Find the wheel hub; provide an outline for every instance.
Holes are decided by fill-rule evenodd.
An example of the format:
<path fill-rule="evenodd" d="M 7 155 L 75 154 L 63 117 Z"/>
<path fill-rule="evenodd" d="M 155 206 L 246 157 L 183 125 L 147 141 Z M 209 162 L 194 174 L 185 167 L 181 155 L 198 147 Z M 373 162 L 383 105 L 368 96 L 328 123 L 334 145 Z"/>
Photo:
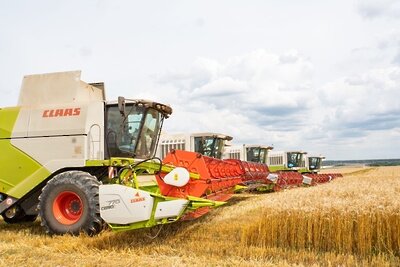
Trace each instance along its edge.
<path fill-rule="evenodd" d="M 5 212 L 5 216 L 10 219 L 14 218 L 15 217 L 17 213 L 17 208 L 15 207 L 13 207 L 9 209 Z"/>
<path fill-rule="evenodd" d="M 69 207 L 68 207 L 71 213 L 77 215 L 81 210 L 81 203 L 79 201 L 75 200 L 74 200 L 70 203 Z"/>
<path fill-rule="evenodd" d="M 62 224 L 67 225 L 71 225 L 77 222 L 81 219 L 83 210 L 83 203 L 81 199 L 77 193 L 70 191 L 63 191 L 58 194 L 53 203 L 53 213 L 56 220 Z"/>

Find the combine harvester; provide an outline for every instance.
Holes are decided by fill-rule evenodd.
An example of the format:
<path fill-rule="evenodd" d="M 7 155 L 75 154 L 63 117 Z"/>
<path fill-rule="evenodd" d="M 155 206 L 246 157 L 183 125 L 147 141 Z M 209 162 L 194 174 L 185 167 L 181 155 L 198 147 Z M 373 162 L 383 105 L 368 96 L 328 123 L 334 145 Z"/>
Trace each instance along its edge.
<path fill-rule="evenodd" d="M 144 100 L 133 100 L 119 97 L 117 101 L 105 101 L 104 83 L 86 83 L 82 81 L 80 71 L 24 76 L 17 107 L 0 108 L 0 193 L 0 213 L 6 223 L 33 221 L 39 216 L 47 234 L 78 234 L 82 232 L 93 235 L 101 231 L 105 222 L 114 230 L 119 231 L 150 227 L 201 216 L 214 207 L 222 205 L 230 196 L 236 185 L 258 177 L 267 177 L 268 168 L 246 168 L 241 160 L 220 160 L 193 152 L 174 150 L 162 161 L 154 157 L 163 122 L 173 112 L 170 107 L 160 103 Z"/>
<path fill-rule="evenodd" d="M 270 176 L 273 181 L 269 188 L 266 188 L 266 191 L 277 191 L 284 189 L 301 186 L 303 183 L 303 177 L 299 171 L 301 168 L 304 152 L 293 151 L 291 152 L 279 152 L 270 151 L 274 147 L 255 145 L 244 145 L 240 147 L 230 147 L 225 154 L 225 158 L 233 158 L 244 159 L 264 164 L 271 171 Z"/>
<path fill-rule="evenodd" d="M 324 157 L 308 157 L 307 152 L 301 151 L 269 151 L 273 149 L 271 146 L 250 145 L 242 145 L 244 146 L 229 147 L 224 155 L 225 158 L 238 159 L 266 164 L 268 166 L 271 178 L 275 174 L 274 187 L 268 188 L 271 190 L 278 191 L 282 189 L 297 187 L 304 185 L 314 185 L 326 182 L 336 177 L 340 177 L 342 174 L 317 174 L 321 167 L 321 162 Z"/>
<path fill-rule="evenodd" d="M 206 156 L 218 159 L 222 159 L 223 154 L 226 146 L 230 146 L 230 142 L 233 138 L 227 135 L 216 133 L 203 133 L 181 134 L 166 134 L 162 133 L 160 137 L 159 145 L 157 151 L 157 156 L 162 159 L 169 153 L 173 150 L 178 150 L 189 151 L 199 153 Z"/>
<path fill-rule="evenodd" d="M 305 159 L 307 153 L 303 151 L 273 151 L 268 154 L 267 160 L 267 164 L 272 172 L 277 173 L 279 177 L 276 190 L 297 187 L 304 185 L 311 185 L 309 179 L 303 177 L 301 173 L 306 170 L 306 166 Z"/>
<path fill-rule="evenodd" d="M 267 163 L 269 167 L 272 172 L 283 171 L 292 171 L 301 172 L 306 170 L 306 165 L 305 160 L 307 152 L 301 151 L 272 151 L 268 155 L 267 159 Z"/>
<path fill-rule="evenodd" d="M 303 185 L 314 185 L 327 182 L 337 177 L 341 177 L 341 174 L 317 174 L 321 167 L 323 156 L 314 156 L 308 157 L 307 152 L 301 151 L 278 151 L 276 152 L 272 152 L 268 155 L 268 159 L 267 163 L 271 171 L 278 173 L 281 179 L 278 181 L 278 185 L 282 188 L 295 187 Z"/>
<path fill-rule="evenodd" d="M 270 189 L 276 181 L 276 177 L 274 175 L 270 175 L 268 168 L 266 165 L 256 161 L 249 161 L 245 158 L 227 159 L 222 160 L 227 147 L 230 147 L 230 142 L 233 138 L 230 136 L 224 134 L 214 133 L 193 133 L 191 134 L 162 134 L 161 136 L 157 153 L 160 158 L 164 158 L 163 162 L 176 165 L 177 163 L 175 158 L 173 157 L 174 153 L 182 153 L 183 150 L 197 153 L 199 157 L 204 158 L 209 166 L 212 166 L 213 169 L 209 169 L 212 176 L 210 181 L 218 181 L 218 176 L 223 176 L 229 174 L 229 172 L 224 173 L 218 170 L 219 166 L 227 165 L 228 166 L 237 166 L 234 168 L 239 168 L 243 174 L 241 183 L 237 183 L 234 190 L 229 186 L 228 195 L 224 196 L 222 191 L 219 198 L 229 198 L 233 192 L 241 191 L 251 185 L 252 188 L 256 187 L 260 190 Z"/>
<path fill-rule="evenodd" d="M 305 164 L 309 164 L 305 166 L 307 166 L 310 173 L 317 173 L 321 170 L 322 166 L 322 161 L 326 158 L 323 156 L 307 156 L 305 160 Z"/>
<path fill-rule="evenodd" d="M 266 181 L 257 181 L 251 180 L 246 183 L 247 188 L 246 190 L 251 192 L 255 191 L 260 192 L 268 192 L 277 190 L 277 184 L 280 177 L 276 174 L 272 174 L 270 168 L 266 165 L 269 151 L 273 149 L 273 146 L 253 145 L 243 145 L 241 146 L 237 146 L 227 147 L 227 148 L 224 154 L 224 159 L 233 159 L 261 164 L 267 168 L 269 173 Z"/>
<path fill-rule="evenodd" d="M 253 145 L 241 145 L 243 146 L 228 147 L 224 154 L 224 158 L 237 159 L 245 161 L 257 162 L 259 163 L 266 164 L 269 151 L 273 149 L 273 147 L 271 146 Z"/>
<path fill-rule="evenodd" d="M 342 177 L 342 174 L 338 173 L 319 173 L 322 167 L 322 162 L 325 157 L 323 156 L 307 156 L 304 158 L 304 162 L 305 170 L 302 170 L 302 174 L 304 178 L 305 176 L 306 181 L 309 177 L 309 182 L 313 185 L 324 183 L 328 182 L 338 177 Z"/>

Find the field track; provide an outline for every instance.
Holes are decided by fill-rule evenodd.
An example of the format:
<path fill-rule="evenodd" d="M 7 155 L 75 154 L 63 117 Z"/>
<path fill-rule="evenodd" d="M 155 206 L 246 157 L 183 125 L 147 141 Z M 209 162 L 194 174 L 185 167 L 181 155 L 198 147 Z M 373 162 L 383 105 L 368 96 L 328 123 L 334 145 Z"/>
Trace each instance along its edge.
<path fill-rule="evenodd" d="M 210 214 L 192 222 L 181 222 L 155 229 L 116 233 L 106 230 L 96 237 L 49 236 L 44 233 L 38 220 L 33 224 L 8 225 L 0 220 L 0 266 L 182 266 L 233 266 L 313 266 L 400 266 L 400 167 L 379 167 L 346 171 L 345 177 L 337 179 L 330 183 L 310 188 L 298 188 L 277 193 L 253 195 L 245 194 L 236 195 L 229 204 L 215 210 Z"/>

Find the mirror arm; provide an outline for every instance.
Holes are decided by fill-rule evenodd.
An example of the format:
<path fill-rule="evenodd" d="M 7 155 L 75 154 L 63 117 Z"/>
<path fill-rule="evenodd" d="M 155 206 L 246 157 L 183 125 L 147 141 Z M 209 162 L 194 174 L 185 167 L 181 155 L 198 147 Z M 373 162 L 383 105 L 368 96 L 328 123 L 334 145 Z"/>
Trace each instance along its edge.
<path fill-rule="evenodd" d="M 125 115 L 125 98 L 121 96 L 119 96 L 118 99 L 118 108 L 120 112 L 124 117 Z"/>

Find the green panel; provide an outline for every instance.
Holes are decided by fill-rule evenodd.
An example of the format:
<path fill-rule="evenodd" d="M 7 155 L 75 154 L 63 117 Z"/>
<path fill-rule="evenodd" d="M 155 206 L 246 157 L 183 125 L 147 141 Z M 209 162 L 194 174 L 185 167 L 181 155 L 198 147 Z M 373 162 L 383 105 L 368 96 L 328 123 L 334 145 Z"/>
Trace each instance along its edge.
<path fill-rule="evenodd" d="M 6 192 L 5 193 L 16 198 L 20 198 L 22 197 L 33 189 L 51 175 L 51 171 L 50 173 L 46 168 L 42 167 L 41 167 L 32 173 L 28 173 L 29 176 L 26 176 L 27 177 L 23 179 L 22 178 L 20 183 L 19 183 L 13 188 Z M 28 166 L 31 167 L 33 166 Z"/>
<path fill-rule="evenodd" d="M 268 166 L 268 167 L 270 171 L 270 172 L 285 171 L 296 171 L 301 173 L 305 172 L 309 172 L 309 170 L 305 168 L 300 169 L 296 170 L 297 169 L 292 169 L 288 168 L 283 165 L 278 165 L 280 166 Z"/>
<path fill-rule="evenodd" d="M 271 173 L 272 172 L 273 172 L 285 170 L 290 170 L 283 165 L 278 165 L 280 166 L 268 166 L 268 167 Z"/>
<path fill-rule="evenodd" d="M 127 166 L 132 164 L 135 162 L 133 158 L 111 158 L 107 160 L 86 160 L 86 166 L 89 167 L 108 166 L 118 166 L 116 167 Z"/>
<path fill-rule="evenodd" d="M 0 140 L 0 188 L 0 192 L 3 192 L 15 198 L 20 198 L 30 191 L 37 185 L 50 175 L 50 172 L 41 166 L 41 165 L 12 145 L 9 140 Z"/>
<path fill-rule="evenodd" d="M 311 171 L 306 168 L 302 168 L 297 170 L 293 169 L 287 168 L 283 165 L 279 165 L 281 166 L 268 166 L 268 167 L 270 171 L 270 172 L 285 171 L 294 171 L 302 173 L 306 173 Z"/>
<path fill-rule="evenodd" d="M 13 107 L 11 108 L 1 108 L 0 111 L 0 139 L 5 138 L 10 138 L 12 133 L 13 128 L 18 116 L 20 109 L 20 107 Z"/>
<path fill-rule="evenodd" d="M 6 193 L 6 194 L 16 198 L 20 198 L 30 191 L 50 175 L 50 172 L 44 168 L 37 162 L 29 156 L 12 145 L 10 139 L 0 139 L 0 192 Z M 20 108 L 8 108 L 0 110 L 0 138 L 10 138 L 16 119 L 17 119 Z"/>
<path fill-rule="evenodd" d="M 269 185 L 264 185 L 256 188 L 256 191 L 259 192 L 271 192 L 273 191 L 276 184 L 267 184 Z"/>

